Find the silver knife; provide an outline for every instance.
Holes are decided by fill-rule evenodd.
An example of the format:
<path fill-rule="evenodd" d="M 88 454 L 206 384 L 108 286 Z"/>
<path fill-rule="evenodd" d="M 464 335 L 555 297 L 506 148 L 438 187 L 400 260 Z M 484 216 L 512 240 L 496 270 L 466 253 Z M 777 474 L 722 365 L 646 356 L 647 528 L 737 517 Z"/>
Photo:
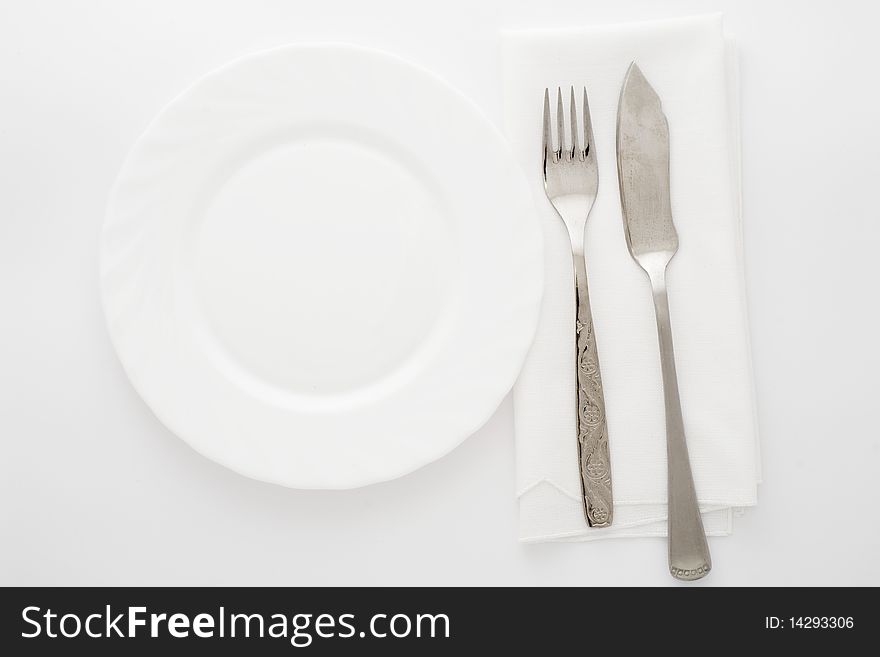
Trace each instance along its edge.
<path fill-rule="evenodd" d="M 699 580 L 711 570 L 711 561 L 692 476 L 683 424 L 675 364 L 665 277 L 667 265 L 678 249 L 678 240 L 671 213 L 669 167 L 669 130 L 659 97 L 633 61 L 626 75 L 619 102 L 617 129 L 617 156 L 619 184 L 626 239 L 631 255 L 647 274 L 651 282 L 658 329 L 665 408 L 667 441 L 669 568 L 673 577 L 685 580 Z"/>

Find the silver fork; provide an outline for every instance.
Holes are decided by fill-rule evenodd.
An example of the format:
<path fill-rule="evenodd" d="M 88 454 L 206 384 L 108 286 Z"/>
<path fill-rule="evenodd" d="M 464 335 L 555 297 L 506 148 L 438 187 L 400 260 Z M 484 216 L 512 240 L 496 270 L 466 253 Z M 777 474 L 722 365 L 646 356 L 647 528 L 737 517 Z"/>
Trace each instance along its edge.
<path fill-rule="evenodd" d="M 576 333 L 577 444 L 584 511 L 588 525 L 592 527 L 607 527 L 612 523 L 613 511 L 612 485 L 604 399 L 591 312 L 584 255 L 584 243 L 586 222 L 596 198 L 598 187 L 598 174 L 587 93 L 584 87 L 583 101 L 584 147 L 579 147 L 577 109 L 573 86 L 570 101 L 570 146 L 566 144 L 564 111 L 561 88 L 557 94 L 557 148 L 553 148 L 549 92 L 545 89 L 543 115 L 543 175 L 546 195 L 567 227 L 571 242 L 575 283 Z"/>

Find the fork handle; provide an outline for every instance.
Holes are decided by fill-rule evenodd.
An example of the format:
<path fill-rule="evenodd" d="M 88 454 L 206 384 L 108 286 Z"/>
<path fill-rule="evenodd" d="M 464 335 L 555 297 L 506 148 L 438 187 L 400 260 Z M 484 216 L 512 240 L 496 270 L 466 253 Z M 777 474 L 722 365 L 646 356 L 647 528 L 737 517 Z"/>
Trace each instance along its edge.
<path fill-rule="evenodd" d="M 584 256 L 573 254 L 573 260 L 575 276 L 576 330 L 577 443 L 583 505 L 587 523 L 591 527 L 606 527 L 611 525 L 613 516 L 612 484 L 604 398 L 591 311 Z"/>
<path fill-rule="evenodd" d="M 701 517 L 690 464 L 683 423 L 675 363 L 667 293 L 664 273 L 651 275 L 651 281 L 658 328 L 666 419 L 668 483 L 668 556 L 670 572 L 677 580 L 695 580 L 704 577 L 711 568 L 711 559 Z"/>

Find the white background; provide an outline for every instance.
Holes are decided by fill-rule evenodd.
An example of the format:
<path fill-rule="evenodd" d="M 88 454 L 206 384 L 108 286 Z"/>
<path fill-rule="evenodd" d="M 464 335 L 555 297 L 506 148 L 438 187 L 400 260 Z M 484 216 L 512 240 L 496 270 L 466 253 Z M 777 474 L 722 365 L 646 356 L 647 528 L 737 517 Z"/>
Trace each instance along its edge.
<path fill-rule="evenodd" d="M 734 536 L 711 540 L 715 571 L 699 584 L 880 584 L 878 377 L 880 366 L 877 254 L 880 243 L 880 100 L 876 65 L 880 60 L 877 5 L 866 1 L 522 0 L 463 1 L 183 2 L 52 2 L 3 0 L 0 10 L 0 536 L 0 584 L 507 585 L 676 584 L 665 571 L 665 541 L 643 539 L 581 544 L 520 545 L 516 539 L 512 417 L 509 399 L 482 430 L 441 461 L 394 482 L 348 492 L 296 491 L 248 480 L 199 456 L 159 424 L 128 383 L 108 340 L 99 301 L 98 242 L 107 193 L 128 149 L 162 106 L 199 76 L 239 55 L 298 40 L 340 40 L 388 49 L 435 71 L 479 103 L 493 122 L 501 123 L 498 28 L 568 25 L 670 17 L 721 10 L 741 47 L 746 266 L 765 478 L 758 507 L 737 522 Z"/>

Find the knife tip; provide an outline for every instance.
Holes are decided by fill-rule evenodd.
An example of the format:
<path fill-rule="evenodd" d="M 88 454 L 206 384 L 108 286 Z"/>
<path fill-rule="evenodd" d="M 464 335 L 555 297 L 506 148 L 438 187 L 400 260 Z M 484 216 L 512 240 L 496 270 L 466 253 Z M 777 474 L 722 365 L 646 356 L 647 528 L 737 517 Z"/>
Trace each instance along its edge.
<path fill-rule="evenodd" d="M 635 80 L 646 81 L 643 73 L 635 60 L 632 60 L 628 68 L 625 78 L 627 82 L 632 79 Z"/>
<path fill-rule="evenodd" d="M 636 62 L 632 61 L 629 67 L 621 89 L 621 96 L 620 98 L 621 108 L 625 99 L 637 101 L 641 103 L 648 102 L 654 102 L 659 104 L 659 97 L 651 84 L 649 83 Z"/>

